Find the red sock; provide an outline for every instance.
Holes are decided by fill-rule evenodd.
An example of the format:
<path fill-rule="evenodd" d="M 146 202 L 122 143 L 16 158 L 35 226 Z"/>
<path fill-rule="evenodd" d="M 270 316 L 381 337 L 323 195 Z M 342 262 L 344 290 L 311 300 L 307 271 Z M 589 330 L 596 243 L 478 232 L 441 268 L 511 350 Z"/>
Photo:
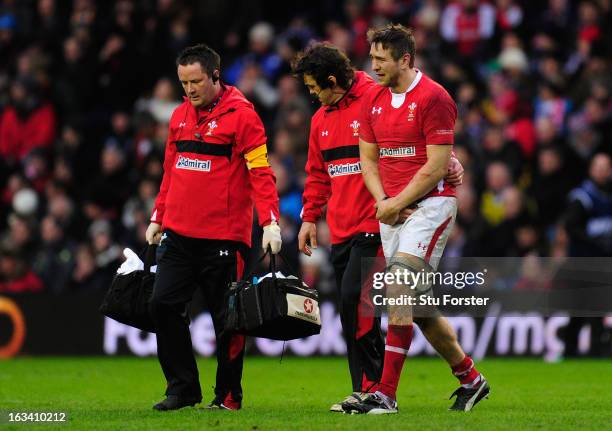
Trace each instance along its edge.
<path fill-rule="evenodd" d="M 462 361 L 458 364 L 451 367 L 453 373 L 459 380 L 462 385 L 470 387 L 475 386 L 480 382 L 481 375 L 476 369 L 473 361 L 470 357 L 466 355 Z"/>
<path fill-rule="evenodd" d="M 362 381 L 362 385 L 361 392 L 368 392 L 371 388 L 375 386 L 377 382 L 374 381 L 370 381 L 367 377 L 365 373 L 363 373 Z"/>
<path fill-rule="evenodd" d="M 413 335 L 413 324 L 407 326 L 389 325 L 386 339 L 384 363 L 383 371 L 381 381 L 379 385 L 375 389 L 395 400 L 396 398 L 396 392 L 404 362 L 409 350 Z"/>

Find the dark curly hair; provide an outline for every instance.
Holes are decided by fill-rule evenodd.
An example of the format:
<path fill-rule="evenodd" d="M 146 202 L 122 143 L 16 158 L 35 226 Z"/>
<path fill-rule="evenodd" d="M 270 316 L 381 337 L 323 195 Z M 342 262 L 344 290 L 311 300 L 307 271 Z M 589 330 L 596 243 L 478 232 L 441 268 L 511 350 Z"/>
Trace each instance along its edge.
<path fill-rule="evenodd" d="M 354 72 L 349 59 L 343 51 L 329 43 L 323 42 L 314 44 L 298 54 L 292 63 L 292 69 L 295 76 L 301 80 L 305 74 L 312 76 L 317 84 L 322 90 L 331 87 L 332 83 L 328 79 L 329 76 L 335 76 L 337 85 L 344 89 L 348 89 L 350 83 L 354 76 Z"/>
<path fill-rule="evenodd" d="M 184 49 L 180 52 L 176 60 L 177 68 L 179 65 L 184 66 L 199 62 L 203 70 L 209 77 L 214 78 L 218 76 L 213 72 L 217 69 L 220 73 L 220 57 L 218 53 L 205 44 L 196 44 L 198 45 L 191 46 Z"/>
<path fill-rule="evenodd" d="M 404 54 L 410 54 L 409 66 L 414 68 L 414 63 L 416 48 L 415 39 L 411 29 L 405 27 L 399 24 L 389 24 L 383 27 L 369 29 L 367 33 L 367 37 L 370 44 L 376 44 L 380 43 L 384 49 L 389 49 L 394 60 L 399 60 Z"/>

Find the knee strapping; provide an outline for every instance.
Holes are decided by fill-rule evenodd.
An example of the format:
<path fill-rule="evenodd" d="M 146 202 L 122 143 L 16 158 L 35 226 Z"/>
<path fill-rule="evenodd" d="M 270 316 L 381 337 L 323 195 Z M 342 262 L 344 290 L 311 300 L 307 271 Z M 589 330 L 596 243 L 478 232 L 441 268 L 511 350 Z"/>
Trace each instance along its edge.
<path fill-rule="evenodd" d="M 419 296 L 430 292 L 432 288 L 432 284 L 429 279 L 428 275 L 430 271 L 428 267 L 417 268 L 416 265 L 410 263 L 404 258 L 396 256 L 389 260 L 389 264 L 386 268 L 386 272 L 397 274 L 399 270 L 400 277 L 396 277 L 396 280 L 403 280 L 404 284 L 408 282 L 410 288 L 413 293 Z"/>

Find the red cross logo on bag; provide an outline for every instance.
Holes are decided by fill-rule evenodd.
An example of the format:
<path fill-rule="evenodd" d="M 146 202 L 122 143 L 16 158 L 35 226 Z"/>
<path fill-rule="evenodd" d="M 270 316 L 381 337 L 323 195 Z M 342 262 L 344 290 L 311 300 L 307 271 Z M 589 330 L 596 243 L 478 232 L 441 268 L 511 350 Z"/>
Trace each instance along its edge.
<path fill-rule="evenodd" d="M 305 312 L 308 313 L 312 313 L 314 308 L 313 301 L 310 299 L 308 298 L 304 300 L 304 302 L 303 307 Z"/>

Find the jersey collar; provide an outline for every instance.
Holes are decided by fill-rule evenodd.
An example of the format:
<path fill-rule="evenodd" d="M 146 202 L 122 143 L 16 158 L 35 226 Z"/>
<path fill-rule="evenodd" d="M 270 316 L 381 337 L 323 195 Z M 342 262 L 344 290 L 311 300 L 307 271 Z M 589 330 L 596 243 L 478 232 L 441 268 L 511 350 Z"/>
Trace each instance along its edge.
<path fill-rule="evenodd" d="M 340 109 L 347 107 L 353 100 L 357 98 L 355 91 L 359 77 L 357 73 L 355 73 L 354 77 L 351 84 L 349 88 L 339 101 L 332 105 L 327 107 L 325 111 L 329 112 L 333 110 Z"/>
<path fill-rule="evenodd" d="M 395 94 L 407 94 L 413 90 L 417 86 L 421 79 L 423 75 L 421 71 L 417 69 L 417 73 L 413 81 L 406 91 L 403 93 L 393 93 L 389 87 L 389 91 L 392 95 Z"/>

